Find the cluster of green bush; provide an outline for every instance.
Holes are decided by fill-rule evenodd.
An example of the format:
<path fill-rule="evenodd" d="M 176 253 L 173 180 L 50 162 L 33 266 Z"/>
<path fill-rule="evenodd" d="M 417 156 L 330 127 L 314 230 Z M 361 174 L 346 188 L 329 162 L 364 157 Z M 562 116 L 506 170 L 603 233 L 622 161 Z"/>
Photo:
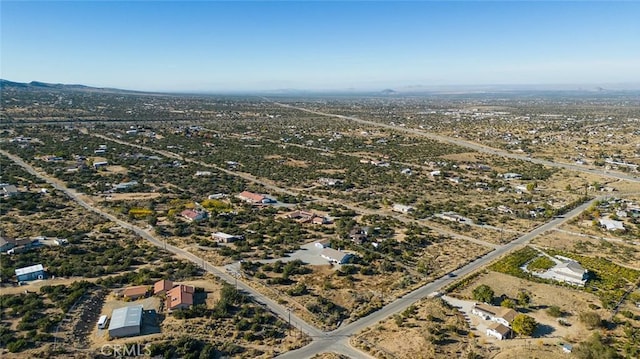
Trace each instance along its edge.
<path fill-rule="evenodd" d="M 55 285 L 51 286 L 49 285 L 41 287 L 40 291 L 44 293 L 66 313 L 74 304 L 79 299 L 87 292 L 87 290 L 96 286 L 96 284 L 85 281 L 78 281 L 73 283 L 70 285 Z"/>
<path fill-rule="evenodd" d="M 203 273 L 202 269 L 193 263 L 188 261 L 170 258 L 166 258 L 164 262 L 156 265 L 152 268 L 145 267 L 141 268 L 137 271 L 132 271 L 112 276 L 106 276 L 97 280 L 95 284 L 110 288 L 125 285 L 140 285 L 151 284 L 156 281 L 163 278 L 170 278 L 177 281 L 198 276 Z"/>
<path fill-rule="evenodd" d="M 189 359 L 215 359 L 241 353 L 245 350 L 241 346 L 234 345 L 216 348 L 213 344 L 206 342 L 202 340 L 185 336 L 176 340 L 164 342 L 156 342 L 148 345 L 148 353 L 150 357 L 160 357 L 170 359 L 176 358 Z"/>
<path fill-rule="evenodd" d="M 507 274 L 524 279 L 533 279 L 532 275 L 522 270 L 520 267 L 540 255 L 539 251 L 527 246 L 512 253 L 489 266 L 489 269 L 495 271 Z"/>
<path fill-rule="evenodd" d="M 122 240 L 103 240 L 86 236 L 79 238 L 71 238 L 68 246 L 58 246 L 52 247 L 46 246 L 17 255 L 5 257 L 1 272 L 3 280 L 13 277 L 15 269 L 41 262 L 47 269 L 47 275 L 61 277 L 69 277 L 76 276 L 90 278 L 131 270 L 135 266 L 151 262 L 159 258 L 158 248 L 148 246 L 141 246 L 134 242 Z"/>
<path fill-rule="evenodd" d="M 52 333 L 57 325 L 62 319 L 64 315 L 85 292 L 94 285 L 85 281 L 75 282 L 70 285 L 43 286 L 40 290 L 42 294 L 27 292 L 28 293 L 0 295 L 0 312 L 3 319 L 16 318 L 20 319 L 15 331 L 0 323 L 0 347 L 5 347 L 11 352 L 19 352 L 28 348 L 37 347 L 39 343 L 50 342 L 53 338 Z M 48 298 L 53 304 L 44 303 L 44 298 Z M 53 310 L 56 306 L 60 309 L 60 312 Z"/>
<path fill-rule="evenodd" d="M 333 326 L 344 319 L 347 313 L 346 309 L 334 303 L 330 300 L 326 298 L 321 296 L 317 296 L 313 301 L 309 302 L 306 306 L 307 310 L 314 314 L 327 326 Z"/>

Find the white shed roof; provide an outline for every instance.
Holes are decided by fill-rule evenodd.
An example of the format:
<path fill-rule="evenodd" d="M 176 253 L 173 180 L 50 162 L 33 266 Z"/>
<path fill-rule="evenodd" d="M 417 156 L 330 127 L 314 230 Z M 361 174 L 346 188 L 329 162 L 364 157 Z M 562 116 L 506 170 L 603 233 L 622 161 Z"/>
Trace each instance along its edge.
<path fill-rule="evenodd" d="M 43 271 L 44 269 L 41 263 L 36 265 L 34 265 L 27 267 L 19 268 L 15 270 L 15 272 L 16 276 L 21 275 L 23 275 L 40 271 Z"/>
<path fill-rule="evenodd" d="M 141 324 L 143 307 L 140 305 L 135 306 L 131 306 L 120 308 L 113 310 L 111 319 L 108 330 L 110 331 L 116 329 L 124 327 L 138 326 Z"/>

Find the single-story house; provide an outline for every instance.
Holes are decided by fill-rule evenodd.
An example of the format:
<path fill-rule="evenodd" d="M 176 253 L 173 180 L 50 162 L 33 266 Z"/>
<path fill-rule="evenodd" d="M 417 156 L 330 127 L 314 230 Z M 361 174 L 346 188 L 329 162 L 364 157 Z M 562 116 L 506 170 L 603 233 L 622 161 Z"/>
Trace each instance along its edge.
<path fill-rule="evenodd" d="M 324 224 L 328 223 L 327 219 L 321 216 L 319 216 L 314 213 L 310 211 L 302 210 L 296 210 L 285 215 L 286 218 L 292 219 L 300 223 Z"/>
<path fill-rule="evenodd" d="M 353 254 L 347 253 L 337 250 L 330 248 L 324 248 L 320 255 L 327 260 L 332 263 L 339 264 L 344 264 L 348 262 L 353 256 Z"/>
<path fill-rule="evenodd" d="M 11 238 L 4 237 L 0 236 L 0 252 L 5 252 L 11 249 L 15 246 L 15 239 Z"/>
<path fill-rule="evenodd" d="M 241 235 L 233 235 L 221 232 L 216 232 L 212 234 L 212 239 L 220 243 L 230 243 L 238 240 L 242 240 L 244 237 Z"/>
<path fill-rule="evenodd" d="M 495 323 L 488 324 L 486 333 L 488 336 L 492 336 L 500 340 L 502 340 L 510 337 L 511 332 L 510 328 L 500 323 L 495 322 Z"/>
<path fill-rule="evenodd" d="M 573 348 L 572 345 L 568 344 L 564 343 L 566 344 L 562 344 L 562 348 L 564 353 L 571 353 Z"/>
<path fill-rule="evenodd" d="M 330 220 L 325 217 L 319 216 L 315 216 L 311 221 L 312 224 L 317 224 L 321 225 L 323 224 L 327 224 L 331 223 Z"/>
<path fill-rule="evenodd" d="M 475 304 L 472 308 L 472 313 L 486 320 L 490 320 L 504 325 L 510 327 L 511 323 L 514 319 L 517 314 L 515 310 L 508 308 L 502 307 L 498 307 L 485 304 Z"/>
<path fill-rule="evenodd" d="M 115 190 L 122 190 L 130 188 L 138 185 L 139 183 L 136 181 L 132 181 L 128 182 L 125 182 L 114 185 L 113 188 Z"/>
<path fill-rule="evenodd" d="M 237 197 L 245 202 L 257 204 L 261 203 L 263 204 L 276 202 L 274 200 L 265 196 L 247 191 L 242 191 Z"/>
<path fill-rule="evenodd" d="M 167 299 L 166 302 L 166 306 L 167 310 L 172 311 L 172 310 L 188 308 L 193 304 L 193 296 L 195 292 L 195 288 L 192 286 L 183 285 L 181 284 L 171 289 L 166 292 Z"/>
<path fill-rule="evenodd" d="M 143 285 L 141 286 L 134 286 L 125 288 L 122 292 L 122 296 L 129 299 L 134 300 L 146 296 L 149 290 L 149 286 Z"/>
<path fill-rule="evenodd" d="M 623 222 L 615 220 L 613 220 L 609 218 L 600 218 L 599 220 L 600 226 L 608 230 L 609 231 L 624 231 L 625 229 Z"/>
<path fill-rule="evenodd" d="M 47 162 L 56 162 L 65 160 L 63 158 L 59 156 L 49 155 L 44 155 L 46 156 L 41 156 L 41 159 Z"/>
<path fill-rule="evenodd" d="M 315 217 L 315 215 L 313 212 L 301 210 L 297 210 L 286 214 L 287 218 L 295 220 L 299 222 L 304 223 L 309 221 Z"/>
<path fill-rule="evenodd" d="M 66 245 L 68 244 L 68 240 L 65 238 L 58 238 L 54 239 L 54 244 L 61 246 Z"/>
<path fill-rule="evenodd" d="M 513 211 L 512 209 L 508 207 L 503 205 L 499 205 L 496 209 L 498 210 L 498 212 L 511 214 Z"/>
<path fill-rule="evenodd" d="M 570 260 L 572 261 L 568 261 L 560 263 L 551 268 L 548 273 L 552 279 L 580 286 L 584 286 L 588 279 L 588 271 L 581 266 L 578 262 Z"/>
<path fill-rule="evenodd" d="M 391 209 L 395 212 L 404 213 L 409 213 L 415 210 L 415 208 L 411 206 L 400 204 L 393 204 L 393 208 Z"/>
<path fill-rule="evenodd" d="M 358 229 L 354 229 L 350 232 L 349 237 L 351 241 L 357 244 L 361 244 L 365 241 L 367 240 L 367 236 Z"/>
<path fill-rule="evenodd" d="M 319 241 L 318 241 L 314 243 L 314 246 L 318 248 L 326 248 L 330 247 L 330 240 L 328 239 L 324 239 Z"/>
<path fill-rule="evenodd" d="M 174 286 L 173 282 L 170 280 L 161 280 L 154 283 L 154 295 L 165 293 L 169 290 L 173 288 Z"/>
<path fill-rule="evenodd" d="M 318 183 L 322 185 L 329 186 L 333 186 L 344 183 L 343 182 L 343 181 L 339 179 L 327 178 L 322 177 L 318 179 Z"/>
<path fill-rule="evenodd" d="M 181 216 L 190 221 L 199 221 L 206 218 L 208 214 L 204 211 L 189 209 L 187 209 L 181 212 Z"/>
<path fill-rule="evenodd" d="M 388 162 L 380 160 L 372 160 L 369 162 L 375 166 L 380 167 L 388 167 L 391 165 Z"/>
<path fill-rule="evenodd" d="M 131 306 L 115 309 L 112 312 L 111 320 L 108 329 L 109 336 L 113 338 L 133 336 L 140 335 L 141 331 L 143 308 L 140 304 L 135 306 Z"/>
<path fill-rule="evenodd" d="M 19 191 L 18 191 L 16 186 L 15 185 L 5 184 L 0 184 L 1 189 L 1 193 L 6 197 L 11 197 L 19 194 Z"/>
<path fill-rule="evenodd" d="M 504 173 L 502 176 L 503 178 L 507 180 L 512 179 L 521 179 L 522 177 L 522 175 L 518 173 Z"/>
<path fill-rule="evenodd" d="M 42 265 L 43 264 L 39 264 L 21 268 L 15 269 L 15 274 L 17 278 L 18 282 L 29 281 L 40 279 L 44 279 L 46 274 Z"/>
<path fill-rule="evenodd" d="M 40 239 L 45 239 L 42 237 L 38 237 L 34 238 L 23 238 L 19 239 L 11 238 L 0 238 L 0 246 L 3 252 L 6 247 L 6 252 L 9 254 L 26 252 L 32 248 L 37 247 L 41 245 Z"/>
<path fill-rule="evenodd" d="M 208 196 L 208 199 L 222 199 L 227 197 L 227 195 L 222 193 L 217 193 Z"/>
<path fill-rule="evenodd" d="M 457 222 L 464 222 L 465 220 L 465 218 L 454 212 L 444 212 L 440 217 L 447 220 Z"/>

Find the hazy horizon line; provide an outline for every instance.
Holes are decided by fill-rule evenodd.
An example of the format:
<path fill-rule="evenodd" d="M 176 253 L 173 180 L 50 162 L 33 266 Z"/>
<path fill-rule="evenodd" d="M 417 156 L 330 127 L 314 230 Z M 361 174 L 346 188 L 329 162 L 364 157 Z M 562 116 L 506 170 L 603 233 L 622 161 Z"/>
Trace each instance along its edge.
<path fill-rule="evenodd" d="M 289 92 L 327 93 L 390 92 L 405 93 L 439 91 L 492 91 L 526 90 L 549 91 L 633 91 L 640 90 L 640 82 L 629 81 L 625 82 L 569 83 L 496 83 L 474 84 L 438 84 L 426 85 L 422 84 L 404 85 L 398 84 L 394 85 L 390 84 L 377 86 L 349 87 L 316 87 L 312 86 L 306 87 L 300 86 L 261 88 L 256 87 L 252 88 L 199 88 L 195 86 L 190 89 L 158 89 L 130 88 L 126 86 L 77 83 L 53 82 L 34 80 L 27 82 L 15 81 L 4 78 L 0 80 L 16 83 L 27 84 L 39 83 L 47 85 L 76 86 L 82 86 L 99 89 L 106 89 L 141 92 L 176 94 L 201 94 L 224 93 L 266 93 Z"/>

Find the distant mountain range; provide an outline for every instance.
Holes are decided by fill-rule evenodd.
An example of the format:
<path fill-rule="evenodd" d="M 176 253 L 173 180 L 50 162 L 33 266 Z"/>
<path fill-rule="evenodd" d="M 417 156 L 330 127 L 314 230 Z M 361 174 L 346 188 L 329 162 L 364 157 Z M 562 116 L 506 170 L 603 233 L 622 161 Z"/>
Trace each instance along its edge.
<path fill-rule="evenodd" d="M 125 90 L 113 88 L 102 88 L 76 84 L 62 84 L 58 83 L 56 84 L 34 81 L 27 83 L 8 81 L 10 80 L 0 79 L 0 88 L 4 89 L 8 89 L 39 90 L 51 90 L 74 91 L 96 92 L 113 93 L 135 93 L 139 94 L 148 93 L 148 92 Z"/>
<path fill-rule="evenodd" d="M 366 90 L 351 88 L 347 89 L 329 90 L 281 89 L 254 91 L 206 91 L 158 92 L 127 90 L 112 88 L 94 87 L 78 84 L 49 83 L 34 81 L 27 83 L 16 82 L 0 79 L 0 88 L 5 89 L 76 91 L 100 93 L 142 94 L 165 95 L 179 95 L 198 94 L 203 95 L 226 94 L 233 94 L 287 96 L 378 96 L 393 97 L 411 95 L 423 95 L 427 94 L 436 95 L 491 94 L 513 94 L 551 92 L 560 93 L 578 93 L 591 94 L 598 93 L 602 94 L 640 91 L 640 83 L 624 83 L 591 85 L 579 84 L 555 84 L 543 85 L 537 84 L 529 85 L 523 84 L 469 85 L 421 85 L 403 86 L 393 89 L 388 88 L 381 90 Z"/>

